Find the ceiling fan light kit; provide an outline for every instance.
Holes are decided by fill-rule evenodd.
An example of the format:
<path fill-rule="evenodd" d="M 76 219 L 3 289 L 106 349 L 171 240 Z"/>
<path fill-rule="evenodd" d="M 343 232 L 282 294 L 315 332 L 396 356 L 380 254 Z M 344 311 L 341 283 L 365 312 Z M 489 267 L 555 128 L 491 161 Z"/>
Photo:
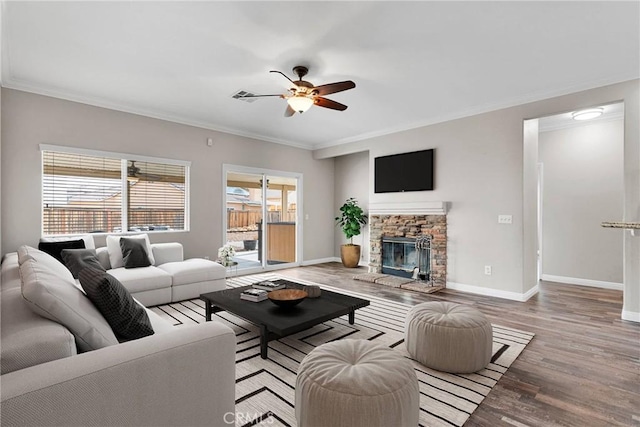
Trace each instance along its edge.
<path fill-rule="evenodd" d="M 289 117 L 297 113 L 305 113 L 310 107 L 314 105 L 339 111 L 343 111 L 349 108 L 345 105 L 323 97 L 326 95 L 352 89 L 357 85 L 352 81 L 343 81 L 319 86 L 315 86 L 311 83 L 302 79 L 308 72 L 308 68 L 303 66 L 297 66 L 293 68 L 293 72 L 298 76 L 299 80 L 294 81 L 281 71 L 273 70 L 269 72 L 280 74 L 292 83 L 293 87 L 289 89 L 289 93 L 280 95 L 252 95 L 254 94 L 243 95 L 243 98 L 271 97 L 278 96 L 283 99 L 287 100 L 288 105 L 285 111 L 285 117 Z"/>
<path fill-rule="evenodd" d="M 303 113 L 309 109 L 314 103 L 313 99 L 306 96 L 301 96 L 297 95 L 288 98 L 287 101 L 289 105 L 295 111 L 299 113 Z"/>

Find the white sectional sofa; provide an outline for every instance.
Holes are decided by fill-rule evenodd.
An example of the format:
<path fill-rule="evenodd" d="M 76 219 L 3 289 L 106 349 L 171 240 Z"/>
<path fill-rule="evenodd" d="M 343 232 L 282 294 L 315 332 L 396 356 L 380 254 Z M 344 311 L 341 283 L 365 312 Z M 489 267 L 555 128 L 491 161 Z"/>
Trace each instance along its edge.
<path fill-rule="evenodd" d="M 81 236 L 72 236 L 48 238 L 42 238 L 41 242 L 59 242 L 82 239 L 86 249 L 95 249 L 97 257 L 100 263 L 107 272 L 118 279 L 136 299 L 146 307 L 197 298 L 203 293 L 226 289 L 226 268 L 216 262 L 200 258 L 184 259 L 183 246 L 179 243 L 150 243 L 147 234 L 129 235 L 107 235 L 107 245 L 102 247 L 96 247 L 92 234 Z M 131 268 L 123 268 L 122 256 L 116 256 L 120 249 L 118 239 L 122 237 L 137 238 L 145 239 L 152 265 L 147 267 Z M 117 264 L 114 269 L 113 263 Z"/>
<path fill-rule="evenodd" d="M 107 247 L 97 247 L 96 251 L 98 259 L 107 272 L 118 279 L 138 301 L 147 307 L 162 304 L 196 298 L 203 293 L 225 289 L 226 285 L 225 279 L 226 269 L 221 265 L 213 261 L 197 258 L 184 260 L 182 244 L 178 243 L 158 243 L 150 244 L 155 262 L 153 266 L 128 269 L 122 267 L 112 268 Z"/>
<path fill-rule="evenodd" d="M 116 342 L 101 348 L 79 353 L 76 338 L 67 327 L 36 313 L 24 300 L 20 287 L 35 285 L 24 281 L 48 281 L 59 286 L 76 286 L 68 270 L 61 272 L 70 277 L 59 282 L 60 271 L 47 266 L 58 261 L 34 249 L 31 262 L 37 262 L 44 274 L 21 274 L 17 253 L 6 254 L 2 260 L 0 289 L 1 341 L 0 412 L 3 426 L 100 426 L 225 425 L 225 414 L 233 414 L 235 395 L 235 335 L 229 327 L 215 321 L 193 326 L 174 326 L 150 310 L 146 310 L 154 331 L 153 335 L 122 343 Z M 109 272 L 123 277 L 131 288 L 139 290 L 136 294 L 153 303 L 158 303 L 194 297 L 202 290 L 213 290 L 224 285 L 224 267 L 221 277 L 215 275 L 221 271 L 213 263 L 194 260 L 182 261 L 182 249 L 174 244 L 153 245 L 159 265 L 150 267 L 144 275 L 128 275 L 115 269 Z M 62 303 L 72 307 L 85 296 L 74 289 L 77 298 Z M 96 323 L 105 321 L 94 316 Z"/>

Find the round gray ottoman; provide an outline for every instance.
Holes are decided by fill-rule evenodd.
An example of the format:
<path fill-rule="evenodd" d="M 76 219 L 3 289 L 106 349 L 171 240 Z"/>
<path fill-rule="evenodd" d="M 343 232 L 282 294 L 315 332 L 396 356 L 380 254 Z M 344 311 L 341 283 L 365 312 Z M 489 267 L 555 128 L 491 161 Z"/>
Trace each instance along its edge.
<path fill-rule="evenodd" d="M 297 376 L 295 392 L 295 413 L 299 427 L 310 427 L 343 426 L 358 427 L 417 426 L 419 415 L 419 389 L 417 377 L 410 361 L 397 352 L 383 345 L 366 340 L 340 340 L 319 346 L 307 355 L 300 364 Z"/>
<path fill-rule="evenodd" d="M 452 373 L 471 373 L 483 369 L 490 361 L 492 354 L 492 328 L 491 324 L 484 314 L 471 306 L 446 302 L 428 302 L 414 306 L 407 315 L 405 326 L 405 342 L 408 353 L 418 362 L 432 369 Z"/>

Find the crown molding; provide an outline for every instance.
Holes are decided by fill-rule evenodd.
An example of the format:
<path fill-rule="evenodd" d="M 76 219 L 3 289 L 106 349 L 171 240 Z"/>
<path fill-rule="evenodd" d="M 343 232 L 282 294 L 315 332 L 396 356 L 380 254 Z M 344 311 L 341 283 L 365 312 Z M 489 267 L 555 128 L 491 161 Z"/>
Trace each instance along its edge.
<path fill-rule="evenodd" d="M 419 128 L 481 114 L 522 105 L 592 89 L 633 80 L 640 78 L 640 75 L 629 75 L 625 74 L 607 78 L 587 81 L 569 86 L 558 90 L 532 92 L 526 95 L 512 98 L 508 101 L 497 103 L 488 103 L 453 113 L 441 115 L 421 121 L 377 131 L 362 134 L 329 142 L 317 144 L 313 145 L 313 150 L 317 150 L 383 136 Z"/>
<path fill-rule="evenodd" d="M 12 89 L 88 105 L 101 108 L 128 113 L 161 120 L 225 133 L 257 140 L 265 142 L 269 142 L 301 149 L 312 150 L 310 146 L 283 139 L 273 138 L 236 129 L 222 126 L 214 123 L 196 120 L 175 114 L 157 110 L 146 109 L 141 107 L 123 103 L 114 102 L 101 97 L 97 97 L 85 96 L 61 89 L 42 86 L 12 78 L 6 78 L 2 86 L 6 88 Z"/>
<path fill-rule="evenodd" d="M 453 113 L 439 116 L 418 122 L 392 127 L 378 131 L 366 133 L 325 143 L 315 144 L 311 146 L 284 139 L 270 137 L 233 128 L 225 127 L 215 123 L 196 120 L 164 111 L 148 109 L 125 103 L 119 103 L 100 97 L 84 96 L 64 89 L 48 87 L 16 79 L 11 76 L 8 50 L 2 45 L 0 83 L 3 87 L 103 108 L 147 117 L 224 133 L 311 151 L 347 144 L 445 122 L 512 107 L 591 89 L 632 80 L 639 78 L 639 76 L 621 76 L 578 84 L 561 90 L 536 92 L 501 103 L 490 103 Z M 6 37 L 2 37 L 1 44 L 6 45 Z M 6 25 L 2 25 L 1 31 L 5 31 Z"/>

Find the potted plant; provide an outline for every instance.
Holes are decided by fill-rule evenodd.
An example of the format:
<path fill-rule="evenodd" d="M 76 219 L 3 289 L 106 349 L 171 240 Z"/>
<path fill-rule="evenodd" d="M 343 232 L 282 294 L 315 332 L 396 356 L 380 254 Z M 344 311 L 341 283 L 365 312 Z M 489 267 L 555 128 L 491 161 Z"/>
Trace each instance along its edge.
<path fill-rule="evenodd" d="M 340 208 L 340 215 L 335 218 L 337 224 L 350 242 L 341 246 L 341 259 L 344 266 L 350 268 L 357 267 L 360 257 L 361 249 L 360 245 L 353 244 L 353 237 L 361 234 L 361 226 L 366 224 L 367 217 L 362 209 L 358 205 L 356 199 L 350 197 Z"/>

